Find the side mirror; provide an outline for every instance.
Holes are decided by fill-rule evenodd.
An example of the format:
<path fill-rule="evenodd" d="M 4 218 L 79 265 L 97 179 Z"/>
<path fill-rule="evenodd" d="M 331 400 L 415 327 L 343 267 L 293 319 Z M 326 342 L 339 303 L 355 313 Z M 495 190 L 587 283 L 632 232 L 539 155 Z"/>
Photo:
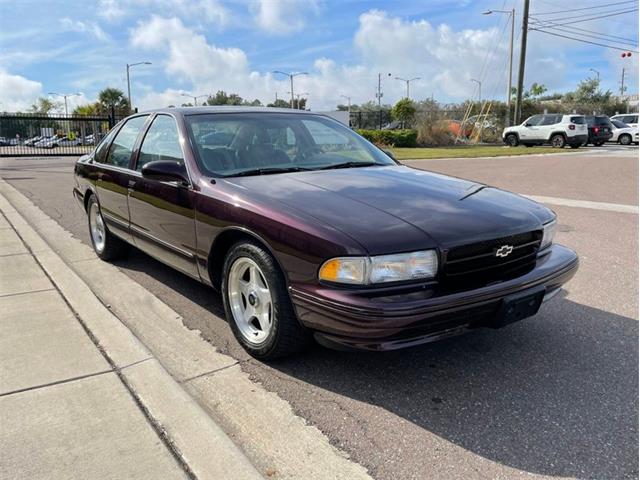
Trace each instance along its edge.
<path fill-rule="evenodd" d="M 143 165 L 141 172 L 144 178 L 152 179 L 158 181 L 177 182 L 189 185 L 190 182 L 184 165 L 180 163 L 172 161 L 153 161 Z"/>

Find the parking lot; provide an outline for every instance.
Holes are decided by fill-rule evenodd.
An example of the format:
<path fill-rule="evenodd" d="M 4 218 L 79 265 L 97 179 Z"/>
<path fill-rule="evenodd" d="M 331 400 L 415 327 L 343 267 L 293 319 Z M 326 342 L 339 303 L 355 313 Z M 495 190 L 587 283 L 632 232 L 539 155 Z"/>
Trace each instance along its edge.
<path fill-rule="evenodd" d="M 199 331 L 207 341 L 239 360 L 251 377 L 288 402 L 296 413 L 318 428 L 377 479 L 574 477 L 581 478 L 637 478 L 638 457 L 638 147 L 608 146 L 559 155 L 530 155 L 508 158 L 407 161 L 410 166 L 471 179 L 541 199 L 557 212 L 559 219 L 558 241 L 578 251 L 582 268 L 560 296 L 544 306 L 537 316 L 501 330 L 482 330 L 421 347 L 387 353 L 337 352 L 314 346 L 307 354 L 267 364 L 252 359 L 238 346 L 225 321 L 217 293 L 136 251 L 118 267 L 177 311 L 188 328 Z M 86 218 L 71 196 L 74 157 L 0 158 L 0 175 L 61 225 L 88 245 Z"/>

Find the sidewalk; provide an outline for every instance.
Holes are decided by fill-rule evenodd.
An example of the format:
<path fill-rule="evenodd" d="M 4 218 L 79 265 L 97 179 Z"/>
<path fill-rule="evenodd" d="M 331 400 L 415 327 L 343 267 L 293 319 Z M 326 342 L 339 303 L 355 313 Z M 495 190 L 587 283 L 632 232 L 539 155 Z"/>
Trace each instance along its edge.
<path fill-rule="evenodd" d="M 191 478 L 261 478 L 244 455 L 168 375 L 157 361 L 109 311 L 93 297 L 83 303 L 83 308 L 94 308 L 92 318 L 83 318 L 59 287 L 57 279 L 47 273 L 40 260 L 42 256 L 52 265 L 59 259 L 33 231 L 26 244 L 11 223 L 22 220 L 7 203 L 0 203 L 0 420 L 0 449 L 2 456 L 0 475 L 1 479 L 114 478 L 158 479 Z M 80 293 L 87 286 L 62 266 L 56 270 L 62 283 Z M 25 222 L 20 230 L 31 228 Z M 95 322 L 90 329 L 86 322 Z"/>

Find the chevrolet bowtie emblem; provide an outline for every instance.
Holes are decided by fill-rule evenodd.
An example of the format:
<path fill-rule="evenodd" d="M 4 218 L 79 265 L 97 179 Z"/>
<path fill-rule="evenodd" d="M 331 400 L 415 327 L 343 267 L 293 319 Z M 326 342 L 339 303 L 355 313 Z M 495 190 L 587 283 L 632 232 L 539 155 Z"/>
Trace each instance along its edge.
<path fill-rule="evenodd" d="M 495 255 L 498 257 L 506 257 L 511 254 L 513 250 L 513 246 L 509 245 L 504 245 L 497 249 Z"/>

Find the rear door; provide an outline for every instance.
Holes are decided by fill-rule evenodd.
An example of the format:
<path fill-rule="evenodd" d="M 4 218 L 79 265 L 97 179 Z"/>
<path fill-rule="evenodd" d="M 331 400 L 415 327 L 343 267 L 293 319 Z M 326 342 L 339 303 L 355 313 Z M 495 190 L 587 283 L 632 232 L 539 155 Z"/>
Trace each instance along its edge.
<path fill-rule="evenodd" d="M 135 172 L 129 185 L 129 205 L 132 235 L 137 246 L 152 256 L 195 278 L 199 278 L 195 257 L 196 247 L 195 222 L 195 194 L 191 186 L 177 182 L 159 181 L 143 177 L 141 171 L 144 164 L 153 161 L 172 161 L 184 164 L 184 157 L 176 122 L 172 116 L 165 114 L 158 114 L 151 123 L 141 143 L 135 166 Z"/>
<path fill-rule="evenodd" d="M 105 156 L 96 160 L 101 162 L 97 175 L 96 187 L 102 215 L 110 230 L 117 235 L 129 240 L 131 239 L 129 231 L 129 213 L 127 197 L 129 183 L 132 179 L 134 172 L 130 169 L 132 156 L 139 134 L 148 118 L 148 114 L 129 118 L 118 131 L 109 147 Z"/>
<path fill-rule="evenodd" d="M 538 134 L 540 139 L 547 141 L 550 139 L 551 134 L 559 128 L 559 124 L 562 118 L 562 115 L 548 114 L 543 115 L 538 127 Z"/>

